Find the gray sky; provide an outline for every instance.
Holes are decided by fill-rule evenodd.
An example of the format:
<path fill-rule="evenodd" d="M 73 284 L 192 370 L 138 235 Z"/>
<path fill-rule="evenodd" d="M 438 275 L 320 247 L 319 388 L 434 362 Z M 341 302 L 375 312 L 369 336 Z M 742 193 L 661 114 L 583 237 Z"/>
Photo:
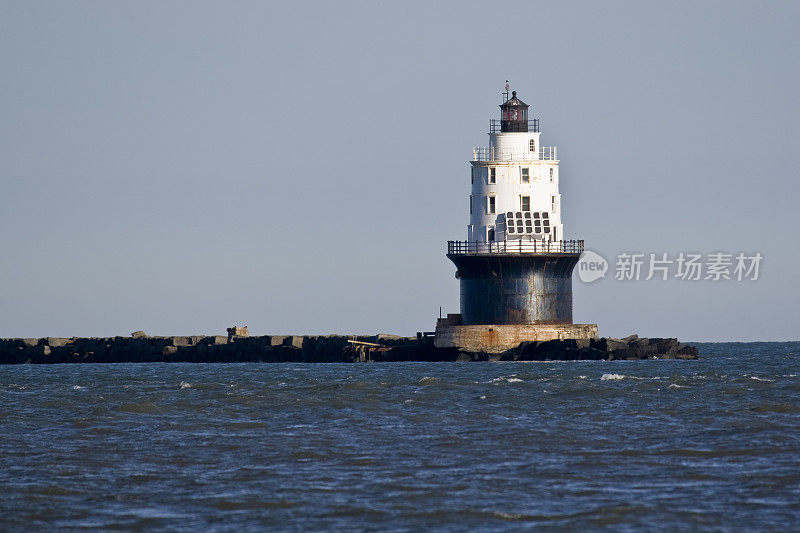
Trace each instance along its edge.
<path fill-rule="evenodd" d="M 598 323 L 601 335 L 677 336 L 685 340 L 797 340 L 800 253 L 797 245 L 800 64 L 800 2 L 527 2 L 357 3 L 0 1 L 0 336 L 112 336 L 142 329 L 151 334 L 221 333 L 226 326 L 248 324 L 252 333 L 410 333 L 433 329 L 438 310 L 458 312 L 458 283 L 445 253 L 446 240 L 466 238 L 470 148 L 486 144 L 488 119 L 495 118 L 506 78 L 541 120 L 543 144 L 559 146 L 565 232 L 614 262 L 617 252 L 762 252 L 761 279 L 755 282 L 618 281 L 607 279 L 588 286 L 575 279 L 575 321 Z"/>

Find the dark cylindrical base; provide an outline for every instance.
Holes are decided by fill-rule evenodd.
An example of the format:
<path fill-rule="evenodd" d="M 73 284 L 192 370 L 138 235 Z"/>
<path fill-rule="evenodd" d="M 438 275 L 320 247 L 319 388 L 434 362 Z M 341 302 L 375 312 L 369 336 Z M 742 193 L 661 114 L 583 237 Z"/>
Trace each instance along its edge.
<path fill-rule="evenodd" d="M 448 254 L 449 258 L 455 263 L 460 284 L 460 294 L 462 323 L 466 325 L 487 324 L 572 324 L 572 272 L 581 254 L 561 254 L 544 256 L 492 254 Z"/>

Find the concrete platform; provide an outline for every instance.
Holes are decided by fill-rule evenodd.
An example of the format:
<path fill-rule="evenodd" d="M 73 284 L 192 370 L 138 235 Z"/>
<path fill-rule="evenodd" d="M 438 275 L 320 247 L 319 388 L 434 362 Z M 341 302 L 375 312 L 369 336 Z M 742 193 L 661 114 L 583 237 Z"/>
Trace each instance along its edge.
<path fill-rule="evenodd" d="M 517 346 L 524 341 L 541 341 L 571 339 L 598 339 L 598 329 L 596 324 L 528 324 L 518 325 L 437 325 L 434 342 L 436 348 L 457 348 L 467 352 L 500 353 Z"/>

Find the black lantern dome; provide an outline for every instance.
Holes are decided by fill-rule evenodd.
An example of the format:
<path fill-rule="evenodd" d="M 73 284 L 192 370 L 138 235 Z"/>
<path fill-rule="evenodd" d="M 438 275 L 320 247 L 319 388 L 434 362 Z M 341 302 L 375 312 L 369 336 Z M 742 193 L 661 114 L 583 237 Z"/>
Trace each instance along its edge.
<path fill-rule="evenodd" d="M 512 91 L 512 97 L 500 105 L 501 111 L 501 132 L 528 132 L 528 108 L 531 107 L 516 97 L 516 91 Z"/>

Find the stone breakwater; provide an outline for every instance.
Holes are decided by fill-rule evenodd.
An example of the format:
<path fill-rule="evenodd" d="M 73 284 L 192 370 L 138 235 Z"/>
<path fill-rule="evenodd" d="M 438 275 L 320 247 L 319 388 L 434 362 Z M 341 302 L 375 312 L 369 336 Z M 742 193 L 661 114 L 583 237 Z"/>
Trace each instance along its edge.
<path fill-rule="evenodd" d="M 319 363 L 413 361 L 536 361 L 559 360 L 629 360 L 659 358 L 674 359 L 695 359 L 699 356 L 695 347 L 682 344 L 673 338 L 640 338 L 636 335 L 623 339 L 573 339 L 536 342 L 523 342 L 518 346 L 499 354 L 491 354 L 460 351 L 456 348 L 435 348 L 431 336 L 402 337 L 387 335 L 361 336 L 292 336 L 280 335 L 241 337 L 211 336 L 183 336 L 153 337 L 138 333 L 131 337 L 89 338 L 52 338 L 0 339 L 0 364 L 175 362 L 310 362 Z"/>

